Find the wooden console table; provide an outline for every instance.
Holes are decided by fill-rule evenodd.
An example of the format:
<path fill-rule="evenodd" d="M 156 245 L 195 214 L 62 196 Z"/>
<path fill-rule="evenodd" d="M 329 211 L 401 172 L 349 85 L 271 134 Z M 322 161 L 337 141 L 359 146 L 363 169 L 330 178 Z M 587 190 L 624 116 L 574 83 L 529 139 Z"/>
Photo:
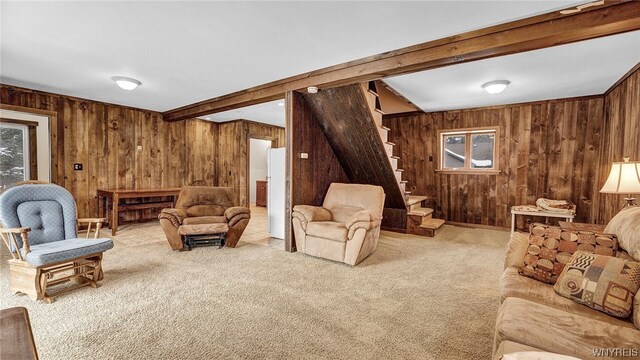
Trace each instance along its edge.
<path fill-rule="evenodd" d="M 512 217 L 511 222 L 511 233 L 515 233 L 515 215 L 523 215 L 534 216 L 547 217 L 564 218 L 568 222 L 573 222 L 575 214 L 555 212 L 545 211 L 536 211 L 514 210 L 512 207 L 511 212 Z"/>
<path fill-rule="evenodd" d="M 103 206 L 99 206 L 101 210 L 104 209 L 104 214 L 99 215 L 107 218 L 112 231 L 112 236 L 116 235 L 118 224 L 118 213 L 121 211 L 146 209 L 155 208 L 174 207 L 181 188 L 175 188 L 160 188 L 138 189 L 98 189 L 97 192 L 98 199 L 103 201 Z M 151 202 L 145 203 L 141 202 L 130 204 L 119 204 L 120 199 L 141 199 L 151 197 L 171 197 L 173 201 L 167 202 Z M 109 202 L 111 202 L 111 215 L 109 218 Z"/>
<path fill-rule="evenodd" d="M 23 307 L 15 307 L 0 310 L 0 344 L 3 344 L 0 348 L 0 359 L 28 360 L 37 360 L 38 356 L 33 336 L 27 309 Z"/>

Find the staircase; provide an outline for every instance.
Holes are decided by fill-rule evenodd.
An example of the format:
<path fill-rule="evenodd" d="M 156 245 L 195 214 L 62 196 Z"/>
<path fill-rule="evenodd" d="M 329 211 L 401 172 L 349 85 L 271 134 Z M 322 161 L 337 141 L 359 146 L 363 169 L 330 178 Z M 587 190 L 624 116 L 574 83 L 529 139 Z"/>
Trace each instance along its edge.
<path fill-rule="evenodd" d="M 389 133 L 391 129 L 382 125 L 382 114 L 384 116 L 378 91 L 379 84 L 375 81 L 371 81 L 366 84 L 361 84 L 361 87 L 366 94 L 367 102 L 372 114 L 382 141 L 385 145 L 385 149 L 392 167 L 394 170 L 400 189 L 404 196 L 405 203 L 407 208 L 407 216 L 406 229 L 407 233 L 425 236 L 434 237 L 437 229 L 441 228 L 445 221 L 441 219 L 436 219 L 432 217 L 433 209 L 422 206 L 429 198 L 425 196 L 412 196 L 410 191 L 406 189 L 407 180 L 403 180 L 403 169 L 398 168 L 398 162 L 401 158 L 394 155 L 394 146 L 396 145 L 388 140 Z"/>
<path fill-rule="evenodd" d="M 404 178 L 404 170 L 399 167 L 399 157 L 394 154 L 395 144 L 389 141 L 388 137 L 391 130 L 382 124 L 383 111 L 375 80 L 367 83 L 343 86 L 336 88 L 324 89 L 316 94 L 304 94 L 305 100 L 312 110 L 320 126 L 349 179 L 353 183 L 372 184 L 382 186 L 386 195 L 383 228 L 388 221 L 386 228 L 423 236 L 434 236 L 435 232 L 443 225 L 444 220 L 432 218 L 433 210 L 422 206 L 429 197 L 412 195 L 406 188 L 407 182 Z"/>
<path fill-rule="evenodd" d="M 423 207 L 423 202 L 429 198 L 425 196 L 410 196 L 407 202 L 408 209 L 407 218 L 407 233 L 431 237 L 435 236 L 435 232 L 442 227 L 446 220 L 432 218 L 433 210 L 432 208 Z"/>

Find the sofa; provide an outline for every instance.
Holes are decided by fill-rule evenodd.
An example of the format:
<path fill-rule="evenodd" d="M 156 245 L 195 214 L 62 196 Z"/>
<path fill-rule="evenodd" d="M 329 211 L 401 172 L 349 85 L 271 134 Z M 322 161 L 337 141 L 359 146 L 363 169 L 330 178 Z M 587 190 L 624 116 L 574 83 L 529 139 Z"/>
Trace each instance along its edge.
<path fill-rule="evenodd" d="M 529 244 L 529 234 L 521 233 L 513 233 L 508 244 L 503 272 L 499 284 L 501 304 L 496 324 L 493 359 L 501 359 L 503 355 L 524 351 L 541 351 L 572 356 L 583 359 L 620 358 L 633 358 L 640 357 L 640 292 L 633 299 L 633 311 L 630 318 L 617 318 L 578 303 L 557 294 L 553 286 L 519 274 L 519 269 L 525 266 L 524 260 Z M 624 214 L 618 214 L 602 232 L 615 234 L 618 238 L 621 246 L 616 256 L 627 260 L 638 261 L 621 248 L 625 243 L 621 239 L 626 239 L 627 250 L 632 247 L 636 249 L 640 235 L 640 208 Z M 597 353 L 602 350 L 609 351 L 605 353 Z M 637 243 L 629 245 L 633 240 Z M 615 226 L 614 222 L 621 225 Z"/>
<path fill-rule="evenodd" d="M 201 233 L 206 233 L 206 228 L 217 229 L 222 228 L 219 224 L 223 224 L 226 231 L 225 245 L 232 248 L 236 246 L 250 219 L 250 208 L 235 205 L 235 195 L 232 189 L 228 187 L 186 186 L 182 188 L 175 208 L 164 208 L 159 215 L 160 223 L 170 245 L 173 250 L 182 250 L 184 246 L 184 230 L 188 227 L 197 230 Z"/>
<path fill-rule="evenodd" d="M 354 265 L 358 264 L 376 250 L 380 233 L 380 228 L 385 197 L 383 188 L 379 186 L 355 184 L 332 183 L 327 192 L 322 207 L 306 205 L 295 205 L 292 212 L 292 219 L 297 251 L 313 256 Z"/>

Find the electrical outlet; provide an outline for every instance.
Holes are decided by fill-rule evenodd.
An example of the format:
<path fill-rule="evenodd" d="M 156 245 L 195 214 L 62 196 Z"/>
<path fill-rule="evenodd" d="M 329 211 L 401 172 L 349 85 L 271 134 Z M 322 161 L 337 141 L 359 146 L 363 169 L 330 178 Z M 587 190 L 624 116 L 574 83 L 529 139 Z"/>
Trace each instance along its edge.
<path fill-rule="evenodd" d="M 74 163 L 74 170 L 78 171 L 82 171 L 83 169 L 83 164 L 81 163 Z"/>
<path fill-rule="evenodd" d="M 308 159 L 308 153 L 306 153 L 302 152 L 304 153 L 300 153 L 300 158 L 303 159 Z"/>
<path fill-rule="evenodd" d="M 136 150 L 138 152 L 142 152 L 143 148 L 142 145 L 137 145 Z"/>

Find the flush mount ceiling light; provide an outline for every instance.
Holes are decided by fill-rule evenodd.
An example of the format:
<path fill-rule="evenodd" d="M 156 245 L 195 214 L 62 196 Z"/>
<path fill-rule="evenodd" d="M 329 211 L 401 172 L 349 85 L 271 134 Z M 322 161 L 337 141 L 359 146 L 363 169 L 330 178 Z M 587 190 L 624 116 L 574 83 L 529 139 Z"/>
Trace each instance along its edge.
<path fill-rule="evenodd" d="M 490 94 L 496 94 L 500 93 L 505 90 L 510 83 L 509 81 L 505 80 L 494 80 L 496 81 L 491 81 L 483 84 L 481 87 Z"/>
<path fill-rule="evenodd" d="M 125 90 L 129 90 L 129 91 L 133 90 L 138 87 L 137 86 L 141 85 L 141 82 L 135 79 L 127 77 L 119 76 L 113 76 L 112 79 L 121 88 Z"/>
<path fill-rule="evenodd" d="M 314 94 L 318 92 L 318 87 L 314 86 L 311 86 L 307 88 L 307 92 L 311 94 Z"/>

